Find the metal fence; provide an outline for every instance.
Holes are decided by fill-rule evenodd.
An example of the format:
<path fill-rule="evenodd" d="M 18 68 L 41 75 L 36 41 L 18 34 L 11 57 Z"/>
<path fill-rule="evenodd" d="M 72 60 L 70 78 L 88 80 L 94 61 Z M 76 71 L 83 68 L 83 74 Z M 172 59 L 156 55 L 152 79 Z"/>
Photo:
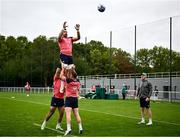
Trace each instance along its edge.
<path fill-rule="evenodd" d="M 164 101 L 175 102 L 180 101 L 180 91 L 153 91 L 151 98 L 152 101 Z M 47 87 L 31 87 L 30 94 L 52 94 L 53 90 L 53 88 Z M 4 92 L 17 93 L 26 93 L 24 87 L 0 87 L 0 92 Z M 129 99 L 137 99 L 137 91 L 135 90 L 127 90 L 126 98 Z M 118 94 L 120 100 L 121 98 L 122 100 L 122 96 L 121 89 L 112 89 L 109 91 L 110 90 L 105 90 L 105 94 Z M 91 93 L 93 92 L 91 88 L 81 88 L 80 91 L 80 95 L 85 94 Z"/>
<path fill-rule="evenodd" d="M 38 94 L 43 93 L 52 93 L 53 92 L 53 88 L 49 87 L 31 87 L 30 92 L 31 93 L 40 93 Z M 16 93 L 14 92 L 21 93 L 25 93 L 25 88 L 23 87 L 0 87 L 0 92 L 13 92 Z"/>
<path fill-rule="evenodd" d="M 99 79 L 104 78 L 119 79 L 126 79 L 133 78 L 137 77 L 135 78 L 139 78 L 141 77 L 141 73 L 135 73 L 137 74 L 133 73 L 129 73 L 131 74 L 119 74 L 103 75 L 94 75 L 82 76 L 78 76 L 79 79 L 82 80 L 86 78 L 87 79 Z M 170 72 L 157 72 L 155 73 L 147 73 L 147 77 L 150 78 L 165 78 L 170 77 Z M 171 73 L 171 77 L 180 77 L 180 71 L 176 71 L 178 72 L 173 72 Z"/>

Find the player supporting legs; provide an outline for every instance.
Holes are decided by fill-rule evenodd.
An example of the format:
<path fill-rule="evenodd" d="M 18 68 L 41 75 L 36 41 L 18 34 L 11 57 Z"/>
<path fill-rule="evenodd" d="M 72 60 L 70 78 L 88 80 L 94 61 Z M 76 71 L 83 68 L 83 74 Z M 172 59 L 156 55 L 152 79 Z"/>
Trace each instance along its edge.
<path fill-rule="evenodd" d="M 53 93 L 53 97 L 52 97 L 50 110 L 46 116 L 41 126 L 41 130 L 44 130 L 45 126 L 46 126 L 47 122 L 51 117 L 54 113 L 57 107 L 59 111 L 59 116 L 57 122 L 56 129 L 64 130 L 61 127 L 61 123 L 64 113 L 64 93 L 60 93 L 60 82 L 61 84 L 60 75 L 61 70 L 62 69 L 58 68 L 57 67 L 56 72 L 54 76 L 54 80 L 53 84 L 54 86 Z"/>
<path fill-rule="evenodd" d="M 66 93 L 65 108 L 66 116 L 67 130 L 66 130 L 64 135 L 66 136 L 67 135 L 71 133 L 71 114 L 72 110 L 75 117 L 79 127 L 79 134 L 82 134 L 83 130 L 82 125 L 81 118 L 79 114 L 78 101 L 79 91 L 80 87 L 80 83 L 78 79 L 77 78 L 77 72 L 76 74 L 75 69 L 71 69 L 67 70 L 66 76 L 64 76 L 64 72 L 62 70 L 62 73 L 61 78 L 65 80 L 66 90 L 65 95 Z"/>

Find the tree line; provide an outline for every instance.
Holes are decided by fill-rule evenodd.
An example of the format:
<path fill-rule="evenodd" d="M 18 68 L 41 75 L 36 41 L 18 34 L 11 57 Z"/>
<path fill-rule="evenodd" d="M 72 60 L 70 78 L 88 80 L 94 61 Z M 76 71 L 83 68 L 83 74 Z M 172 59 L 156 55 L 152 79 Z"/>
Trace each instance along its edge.
<path fill-rule="evenodd" d="M 59 49 L 56 38 L 48 38 L 45 36 L 39 36 L 32 41 L 32 42 L 28 40 L 28 38 L 24 36 L 20 36 L 16 38 L 12 36 L 7 37 L 0 35 L 0 86 L 24 86 L 25 82 L 28 81 L 30 82 L 32 86 L 52 86 L 53 77 L 56 67 L 59 66 Z M 168 72 L 170 68 L 170 53 L 169 49 L 161 46 L 155 46 L 151 49 L 141 49 L 137 50 L 136 57 L 136 66 L 134 56 L 124 51 L 120 48 L 112 48 L 110 51 L 110 48 L 105 46 L 102 42 L 93 40 L 85 44 L 83 43 L 73 43 L 73 59 L 76 66 L 76 70 L 79 75 L 92 75 L 117 74 L 138 73 L 145 72 L 149 73 L 154 72 Z M 173 71 L 180 71 L 180 52 L 172 51 L 172 63 L 171 61 Z M 111 50 L 111 56 L 109 55 Z"/>

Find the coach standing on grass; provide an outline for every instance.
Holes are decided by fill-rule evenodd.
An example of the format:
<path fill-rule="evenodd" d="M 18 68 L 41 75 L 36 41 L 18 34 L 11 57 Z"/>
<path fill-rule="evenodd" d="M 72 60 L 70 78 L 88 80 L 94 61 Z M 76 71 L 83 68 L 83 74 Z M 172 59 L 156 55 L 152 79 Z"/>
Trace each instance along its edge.
<path fill-rule="evenodd" d="M 146 73 L 142 73 L 141 78 L 141 83 L 139 84 L 137 96 L 139 96 L 141 111 L 141 118 L 142 118 L 140 122 L 137 123 L 140 124 L 144 124 L 145 122 L 144 116 L 145 108 L 146 108 L 149 118 L 149 122 L 145 125 L 152 125 L 152 113 L 150 107 L 150 99 L 152 92 L 152 85 L 147 79 L 147 75 Z"/>

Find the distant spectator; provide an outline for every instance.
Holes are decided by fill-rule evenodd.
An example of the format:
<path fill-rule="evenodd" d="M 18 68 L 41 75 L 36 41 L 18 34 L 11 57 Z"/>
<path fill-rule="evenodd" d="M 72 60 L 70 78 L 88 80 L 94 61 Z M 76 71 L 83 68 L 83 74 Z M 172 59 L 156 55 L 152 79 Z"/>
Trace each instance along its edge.
<path fill-rule="evenodd" d="M 25 89 L 27 96 L 29 96 L 30 92 L 30 87 L 31 89 L 29 82 L 26 82 Z"/>
<path fill-rule="evenodd" d="M 107 94 L 108 88 L 108 86 L 106 85 L 104 86 L 105 90 L 105 94 Z"/>
<path fill-rule="evenodd" d="M 113 94 L 115 93 L 115 87 L 116 86 L 112 85 L 110 87 L 110 93 Z"/>
<path fill-rule="evenodd" d="M 123 99 L 124 101 L 126 96 L 127 90 L 127 85 L 124 83 L 121 90 L 122 92 Z"/>
<path fill-rule="evenodd" d="M 93 92 L 96 92 L 96 85 L 93 84 L 91 88 L 92 93 Z"/>
<path fill-rule="evenodd" d="M 154 88 L 154 101 L 158 100 L 158 93 L 159 93 L 156 85 Z"/>

